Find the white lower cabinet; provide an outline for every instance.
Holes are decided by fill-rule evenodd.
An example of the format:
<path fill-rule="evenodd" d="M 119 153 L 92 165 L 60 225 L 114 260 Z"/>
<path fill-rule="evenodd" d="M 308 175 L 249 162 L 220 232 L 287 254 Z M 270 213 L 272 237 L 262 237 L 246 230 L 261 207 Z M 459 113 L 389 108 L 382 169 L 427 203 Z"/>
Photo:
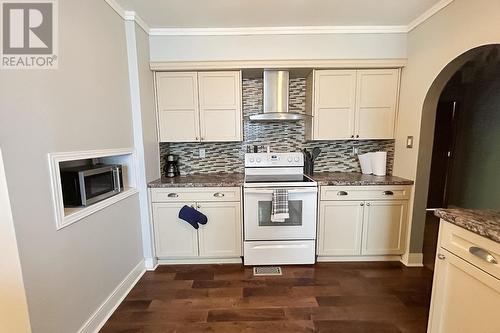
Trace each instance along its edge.
<path fill-rule="evenodd" d="M 371 201 L 365 203 L 363 227 L 363 237 L 361 254 L 366 255 L 395 255 L 403 253 L 404 239 L 407 216 L 407 201 Z"/>
<path fill-rule="evenodd" d="M 500 244 L 494 242 L 476 235 L 464 229 L 460 230 L 446 222 L 442 220 L 434 276 L 432 296 L 428 327 L 428 333 L 495 333 L 500 331 L 500 276 L 497 271 L 497 264 L 490 263 L 477 257 L 471 257 L 469 253 L 462 256 L 460 247 L 464 246 L 468 249 L 470 245 L 481 248 L 496 257 L 500 249 Z M 457 230 L 457 233 L 447 233 L 455 239 L 458 246 L 449 250 L 444 248 L 447 234 L 443 229 Z M 470 244 L 471 239 L 475 245 Z"/>
<path fill-rule="evenodd" d="M 381 186 L 373 187 L 367 186 L 365 191 L 360 187 L 346 187 L 326 186 L 320 190 L 318 241 L 318 261 L 356 260 L 356 258 L 373 259 L 381 258 L 382 259 L 400 255 L 404 252 L 407 218 L 408 200 L 393 200 L 393 196 L 407 198 L 403 196 L 398 196 L 399 193 L 408 193 L 410 189 L 406 186 Z M 351 196 L 360 200 L 349 200 Z"/>
<path fill-rule="evenodd" d="M 240 202 L 206 202 L 197 204 L 198 210 L 207 216 L 209 221 L 208 225 L 201 225 L 198 230 L 199 244 L 199 253 L 200 257 L 237 257 L 241 256 L 242 245 L 241 228 L 241 207 Z"/>
<path fill-rule="evenodd" d="M 156 256 L 161 260 L 174 260 L 180 263 L 184 260 L 188 262 L 208 260 L 213 259 L 212 262 L 219 262 L 216 260 L 236 259 L 241 260 L 242 250 L 242 220 L 240 196 L 241 188 L 186 188 L 178 189 L 152 189 L 151 197 Z M 196 229 L 187 222 L 178 218 L 179 211 L 185 205 L 194 207 L 207 216 L 208 223 Z"/>
<path fill-rule="evenodd" d="M 194 205 L 194 203 L 153 203 L 153 215 L 155 236 L 156 252 L 157 257 L 169 257 L 173 258 L 184 257 L 198 257 L 198 235 L 196 229 L 186 222 L 178 218 L 178 214 L 181 208 L 185 205 Z"/>
<path fill-rule="evenodd" d="M 363 215 L 363 201 L 321 201 L 319 215 L 320 219 L 319 228 L 319 240 L 318 255 L 360 255 Z"/>

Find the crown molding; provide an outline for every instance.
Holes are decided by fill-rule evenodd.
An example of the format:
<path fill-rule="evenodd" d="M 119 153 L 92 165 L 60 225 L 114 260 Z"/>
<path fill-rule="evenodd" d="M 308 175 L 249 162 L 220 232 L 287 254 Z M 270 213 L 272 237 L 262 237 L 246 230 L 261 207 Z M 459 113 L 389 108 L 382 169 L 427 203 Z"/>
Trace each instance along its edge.
<path fill-rule="evenodd" d="M 280 27 L 244 27 L 222 28 L 151 28 L 135 11 L 126 11 L 114 0 L 104 0 L 113 10 L 125 20 L 134 21 L 148 34 L 152 36 L 201 36 L 256 35 L 307 35 L 330 34 L 375 34 L 408 33 L 447 6 L 455 0 L 441 0 L 407 25 L 385 26 L 302 26 Z"/>
<path fill-rule="evenodd" d="M 329 59 L 291 60 L 287 59 L 269 60 L 239 60 L 217 61 L 150 61 L 150 69 L 154 71 L 172 71 L 195 70 L 204 70 L 255 69 L 269 68 L 280 69 L 300 69 L 307 68 L 324 69 L 341 68 L 345 69 L 350 68 L 400 68 L 406 66 L 408 59 L 400 58 L 392 59 Z"/>
<path fill-rule="evenodd" d="M 453 2 L 455 0 L 441 0 L 418 17 L 411 22 L 410 23 L 407 27 L 407 32 L 410 32 L 418 26 L 447 6 Z"/>
<path fill-rule="evenodd" d="M 149 35 L 151 29 L 147 24 L 136 12 L 132 11 L 125 11 L 125 15 L 124 20 L 133 21 L 135 21 L 136 24 L 143 29 L 145 33 Z"/>
<path fill-rule="evenodd" d="M 122 8 L 115 0 L 104 0 L 123 20 L 128 21 L 133 21 L 139 25 L 144 31 L 145 33 L 149 35 L 151 29 L 143 19 L 134 11 L 127 11 Z"/>
<path fill-rule="evenodd" d="M 329 34 L 340 34 L 371 33 L 375 34 L 392 33 L 407 33 L 407 26 L 292 26 L 290 27 L 246 27 L 224 28 L 154 28 L 150 29 L 150 35 L 175 36 L 208 36 L 241 35 L 306 35 Z"/>

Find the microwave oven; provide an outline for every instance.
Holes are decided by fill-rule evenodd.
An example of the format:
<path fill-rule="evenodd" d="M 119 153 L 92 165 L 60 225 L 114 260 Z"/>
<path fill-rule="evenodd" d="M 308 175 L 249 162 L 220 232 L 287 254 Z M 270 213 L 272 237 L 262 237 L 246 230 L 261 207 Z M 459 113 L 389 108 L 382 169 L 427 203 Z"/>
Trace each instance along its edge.
<path fill-rule="evenodd" d="M 110 165 L 100 164 L 82 166 L 65 168 L 61 169 L 61 177 L 63 200 L 65 207 L 87 206 L 95 203 L 115 195 L 123 191 L 123 183 L 122 166 L 117 164 Z"/>

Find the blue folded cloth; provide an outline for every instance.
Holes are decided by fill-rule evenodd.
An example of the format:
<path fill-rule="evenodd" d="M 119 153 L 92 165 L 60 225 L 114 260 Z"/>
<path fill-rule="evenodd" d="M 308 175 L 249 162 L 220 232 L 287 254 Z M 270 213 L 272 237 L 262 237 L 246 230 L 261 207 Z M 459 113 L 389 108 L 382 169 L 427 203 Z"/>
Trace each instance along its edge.
<path fill-rule="evenodd" d="M 195 229 L 196 229 L 200 228 L 198 224 L 205 224 L 209 221 L 208 220 L 207 216 L 195 209 L 189 206 L 185 205 L 180 209 L 178 217 L 181 219 L 187 222 L 192 225 Z"/>

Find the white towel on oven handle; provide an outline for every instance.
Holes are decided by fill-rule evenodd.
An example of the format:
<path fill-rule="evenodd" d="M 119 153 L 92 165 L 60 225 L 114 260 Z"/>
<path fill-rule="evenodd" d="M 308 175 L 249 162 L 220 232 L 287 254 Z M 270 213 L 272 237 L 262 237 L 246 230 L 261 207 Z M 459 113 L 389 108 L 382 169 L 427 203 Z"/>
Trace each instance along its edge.
<path fill-rule="evenodd" d="M 286 222 L 284 221 L 289 218 L 288 195 L 288 190 L 284 189 L 273 189 L 272 199 L 271 222 L 280 223 Z"/>

